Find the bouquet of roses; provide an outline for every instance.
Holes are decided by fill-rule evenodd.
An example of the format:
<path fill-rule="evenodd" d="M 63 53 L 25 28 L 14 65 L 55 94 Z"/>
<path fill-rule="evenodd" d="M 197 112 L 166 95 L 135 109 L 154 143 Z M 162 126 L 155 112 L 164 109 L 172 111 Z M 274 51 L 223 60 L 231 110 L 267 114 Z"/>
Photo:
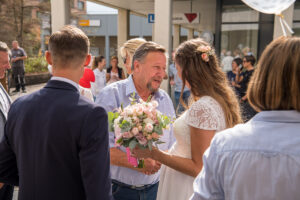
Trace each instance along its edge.
<path fill-rule="evenodd" d="M 110 130 L 115 132 L 115 144 L 118 146 L 122 146 L 126 147 L 127 156 L 128 160 L 132 165 L 136 167 L 143 168 L 144 164 L 144 160 L 138 160 L 131 156 L 130 150 L 134 149 L 137 145 L 141 148 L 149 148 L 151 151 L 154 144 L 157 145 L 165 142 L 159 140 L 163 133 L 163 129 L 168 129 L 168 127 L 171 122 L 170 118 L 162 113 L 156 109 L 158 106 L 158 101 L 144 101 L 140 98 L 139 102 L 134 98 L 135 94 L 130 97 L 131 104 L 124 108 L 123 108 L 122 104 L 117 110 L 117 112 L 109 112 L 108 115 Z"/>

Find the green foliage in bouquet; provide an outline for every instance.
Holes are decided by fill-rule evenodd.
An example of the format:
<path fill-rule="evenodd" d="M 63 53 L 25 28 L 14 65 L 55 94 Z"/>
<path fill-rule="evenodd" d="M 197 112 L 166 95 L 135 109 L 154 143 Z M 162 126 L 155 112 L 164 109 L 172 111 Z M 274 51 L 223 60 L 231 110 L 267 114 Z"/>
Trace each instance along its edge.
<path fill-rule="evenodd" d="M 119 145 L 133 149 L 138 145 L 141 148 L 149 148 L 151 151 L 153 144 L 157 145 L 165 142 L 159 140 L 163 134 L 163 130 L 168 129 L 168 125 L 171 123 L 171 119 L 168 116 L 164 115 L 157 110 L 158 104 L 156 101 L 150 101 L 151 97 L 145 102 L 141 100 L 138 104 L 135 98 L 135 94 L 133 94 L 130 99 L 132 103 L 124 109 L 122 105 L 117 112 L 109 112 L 108 115 L 109 125 L 110 131 L 114 131 L 116 136 L 116 145 Z"/>

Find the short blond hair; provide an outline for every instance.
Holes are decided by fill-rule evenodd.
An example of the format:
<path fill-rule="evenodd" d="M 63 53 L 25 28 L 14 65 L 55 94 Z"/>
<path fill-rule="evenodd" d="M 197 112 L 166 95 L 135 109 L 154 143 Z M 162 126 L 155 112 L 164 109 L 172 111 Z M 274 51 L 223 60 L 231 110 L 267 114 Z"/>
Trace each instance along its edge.
<path fill-rule="evenodd" d="M 250 104 L 258 111 L 269 110 L 296 110 L 300 113 L 300 41 L 300 37 L 280 37 L 269 44 L 263 52 L 253 76 L 249 84 L 247 93 Z"/>
<path fill-rule="evenodd" d="M 147 42 L 146 41 L 146 40 L 142 38 L 135 38 L 131 39 L 125 42 L 121 48 L 120 46 L 120 53 L 123 58 L 125 58 L 126 54 L 132 58 L 137 48 L 141 45 Z"/>
<path fill-rule="evenodd" d="M 9 53 L 10 49 L 9 51 L 9 48 L 5 42 L 0 41 L 0 51 L 3 52 Z"/>

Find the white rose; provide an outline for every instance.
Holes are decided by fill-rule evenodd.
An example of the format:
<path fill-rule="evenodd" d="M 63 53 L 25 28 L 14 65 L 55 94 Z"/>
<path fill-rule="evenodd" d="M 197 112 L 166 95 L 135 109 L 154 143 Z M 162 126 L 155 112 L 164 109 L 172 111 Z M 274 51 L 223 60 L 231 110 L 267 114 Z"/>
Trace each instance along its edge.
<path fill-rule="evenodd" d="M 121 116 L 120 116 L 114 120 L 114 126 L 118 126 L 119 122 L 121 118 Z"/>
<path fill-rule="evenodd" d="M 145 130 L 150 133 L 150 131 L 151 133 L 153 129 L 153 125 L 149 123 L 147 123 L 145 127 Z"/>
<path fill-rule="evenodd" d="M 132 109 L 127 107 L 126 109 L 125 107 L 125 112 L 127 116 L 132 115 L 133 115 L 133 110 Z"/>
<path fill-rule="evenodd" d="M 154 124 L 154 121 L 152 119 L 148 118 L 146 118 L 145 120 L 144 118 L 144 123 L 145 123 L 148 124 L 146 123 L 153 124 Z"/>
<path fill-rule="evenodd" d="M 154 108 L 158 107 L 159 104 L 158 103 L 156 100 L 154 100 L 150 103 L 152 103 L 153 107 L 156 107 Z"/>

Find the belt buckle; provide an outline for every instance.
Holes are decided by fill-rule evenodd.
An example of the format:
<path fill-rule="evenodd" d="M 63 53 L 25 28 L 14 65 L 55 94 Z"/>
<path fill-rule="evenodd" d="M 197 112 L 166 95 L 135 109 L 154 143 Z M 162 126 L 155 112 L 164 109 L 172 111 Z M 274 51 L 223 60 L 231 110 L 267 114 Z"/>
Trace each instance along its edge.
<path fill-rule="evenodd" d="M 136 189 L 146 186 L 144 185 L 132 185 L 131 187 L 132 189 Z"/>

